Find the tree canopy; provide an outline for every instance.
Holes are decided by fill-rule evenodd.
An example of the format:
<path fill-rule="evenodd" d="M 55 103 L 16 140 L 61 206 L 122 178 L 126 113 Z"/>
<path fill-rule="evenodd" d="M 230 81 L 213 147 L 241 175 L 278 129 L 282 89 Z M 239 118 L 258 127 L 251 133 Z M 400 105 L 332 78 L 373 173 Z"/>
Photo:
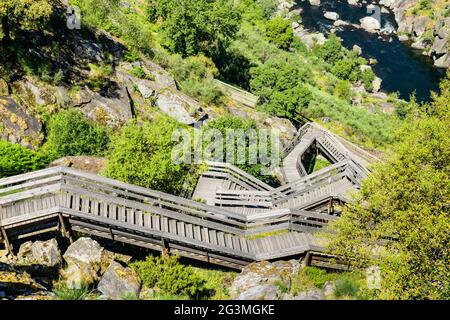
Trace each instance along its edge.
<path fill-rule="evenodd" d="M 151 21 L 162 20 L 161 31 L 162 29 L 162 44 L 172 52 L 181 54 L 183 56 L 190 56 L 202 53 L 210 57 L 226 47 L 232 39 L 240 26 L 240 14 L 234 9 L 233 1 L 225 0 L 150 0 L 148 14 Z"/>
<path fill-rule="evenodd" d="M 395 146 L 394 152 L 385 162 L 375 165 L 372 173 L 363 184 L 361 192 L 356 196 L 356 202 L 345 207 L 342 217 L 331 228 L 338 232 L 332 239 L 329 250 L 347 259 L 356 265 L 378 265 L 382 271 L 382 288 L 376 293 L 378 298 L 399 299 L 447 299 L 450 295 L 450 205 L 450 160 L 450 120 L 448 109 L 450 102 L 450 79 L 441 84 L 441 95 L 435 95 L 433 103 L 425 108 L 426 112 L 413 106 L 407 120 L 397 135 L 400 142 Z"/>
<path fill-rule="evenodd" d="M 269 20 L 266 26 L 266 35 L 269 41 L 273 43 L 282 49 L 288 49 L 293 41 L 293 32 L 290 21 L 285 19 L 279 16 L 278 16 L 270 20 Z"/>

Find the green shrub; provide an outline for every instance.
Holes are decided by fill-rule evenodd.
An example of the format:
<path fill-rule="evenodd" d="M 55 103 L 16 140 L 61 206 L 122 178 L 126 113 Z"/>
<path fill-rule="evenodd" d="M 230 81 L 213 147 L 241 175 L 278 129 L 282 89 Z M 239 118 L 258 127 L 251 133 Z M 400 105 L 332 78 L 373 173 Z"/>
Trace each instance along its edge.
<path fill-rule="evenodd" d="M 44 154 L 30 150 L 20 145 L 10 143 L 4 140 L 0 140 L 0 178 L 16 175 L 39 169 L 45 168 L 48 162 Z"/>
<path fill-rule="evenodd" d="M 155 79 L 153 75 L 151 74 L 147 74 L 143 68 L 139 66 L 135 67 L 134 66 L 130 72 L 130 74 L 140 79 L 144 79 L 152 81 L 155 81 Z"/>
<path fill-rule="evenodd" d="M 334 294 L 336 298 L 349 297 L 355 297 L 358 295 L 359 289 L 359 285 L 357 281 L 356 280 L 349 277 L 347 277 L 342 279 L 338 279 L 335 283 L 335 287 Z"/>
<path fill-rule="evenodd" d="M 121 129 L 119 133 L 113 138 L 107 164 L 106 175 L 111 178 L 121 180 L 133 184 L 174 194 L 178 194 L 182 189 L 184 181 L 189 177 L 189 170 L 191 166 L 184 164 L 177 164 L 172 159 L 172 150 L 178 143 L 172 140 L 172 136 L 175 130 L 185 128 L 172 119 L 166 116 L 160 115 L 150 122 L 146 122 L 139 124 L 135 121 L 131 121 Z"/>
<path fill-rule="evenodd" d="M 336 35 L 332 34 L 331 33 L 327 41 L 317 49 L 317 56 L 324 60 L 326 62 L 332 65 L 333 65 L 337 62 L 340 61 L 343 55 L 342 50 L 342 46 L 340 40 Z"/>
<path fill-rule="evenodd" d="M 109 133 L 109 129 L 105 128 L 87 119 L 81 111 L 72 109 L 58 113 L 50 120 L 49 127 L 49 132 L 45 148 L 56 157 L 70 156 L 93 155 L 102 156 L 108 148 L 110 142 Z"/>
<path fill-rule="evenodd" d="M 338 82 L 335 88 L 335 95 L 344 100 L 349 101 L 351 96 L 351 91 L 350 82 L 348 81 L 338 81 Z"/>
<path fill-rule="evenodd" d="M 288 49 L 293 41 L 293 32 L 290 21 L 283 18 L 279 16 L 267 21 L 266 28 L 266 35 L 269 41 L 273 43 L 282 49 Z"/>
<path fill-rule="evenodd" d="M 363 71 L 362 70 L 360 77 L 363 83 L 366 90 L 370 92 L 371 91 L 373 90 L 373 82 L 375 78 L 375 74 L 371 69 L 367 69 Z"/>
<path fill-rule="evenodd" d="M 131 264 L 142 280 L 144 286 L 151 288 L 155 287 L 161 290 L 163 293 L 173 295 L 185 295 L 191 298 L 203 298 L 207 293 L 205 287 L 205 281 L 196 275 L 191 266 L 186 266 L 178 262 L 178 257 L 170 255 L 164 255 L 157 257 L 149 256 L 143 261 L 138 261 Z"/>

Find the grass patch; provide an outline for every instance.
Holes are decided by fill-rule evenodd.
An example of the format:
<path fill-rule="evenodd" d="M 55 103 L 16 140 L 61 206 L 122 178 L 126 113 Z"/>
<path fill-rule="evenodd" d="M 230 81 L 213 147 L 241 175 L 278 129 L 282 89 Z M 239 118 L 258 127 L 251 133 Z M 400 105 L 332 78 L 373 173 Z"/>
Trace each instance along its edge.
<path fill-rule="evenodd" d="M 290 231 L 286 229 L 287 230 L 280 230 L 263 233 L 258 234 L 249 236 L 246 238 L 249 240 L 253 240 L 261 238 L 269 237 L 273 236 L 282 235 L 290 232 Z"/>

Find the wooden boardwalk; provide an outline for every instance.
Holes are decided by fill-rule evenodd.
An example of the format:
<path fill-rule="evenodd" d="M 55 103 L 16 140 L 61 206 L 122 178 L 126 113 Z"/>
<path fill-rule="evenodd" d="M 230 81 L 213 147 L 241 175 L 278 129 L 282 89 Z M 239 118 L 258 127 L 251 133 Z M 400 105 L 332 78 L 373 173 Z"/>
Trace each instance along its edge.
<path fill-rule="evenodd" d="M 297 256 L 310 252 L 318 254 L 323 250 L 314 234 L 337 216 L 331 206 L 332 200 L 347 201 L 347 191 L 356 189 L 367 173 L 366 169 L 346 154 L 340 145 L 333 144 L 328 147 L 324 142 L 324 147 L 340 161 L 311 175 L 304 176 L 278 188 L 274 188 L 230 164 L 220 163 L 208 163 L 209 169 L 202 175 L 191 200 L 159 192 L 65 167 L 52 168 L 12 177 L 0 179 L 0 238 L 11 251 L 16 240 L 59 229 L 68 237 L 74 231 L 122 242 L 159 251 L 170 250 L 182 256 L 239 269 L 251 262 Z M 286 154 L 290 154 L 304 141 L 300 138 Z M 308 129 L 298 134 L 308 137 Z"/>

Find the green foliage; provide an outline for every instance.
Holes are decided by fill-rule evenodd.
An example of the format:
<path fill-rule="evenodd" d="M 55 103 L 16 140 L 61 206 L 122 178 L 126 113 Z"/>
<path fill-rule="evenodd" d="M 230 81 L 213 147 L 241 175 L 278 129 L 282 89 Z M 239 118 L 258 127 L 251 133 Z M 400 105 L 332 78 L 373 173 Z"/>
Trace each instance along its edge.
<path fill-rule="evenodd" d="M 153 55 L 153 50 L 152 46 L 153 42 L 152 25 L 143 16 L 133 12 L 129 9 L 120 6 L 120 0 L 71 0 L 71 4 L 79 6 L 83 14 L 81 23 L 91 28 L 101 28 L 124 40 L 128 46 L 147 55 Z"/>
<path fill-rule="evenodd" d="M 108 147 L 110 142 L 109 133 L 108 129 L 93 122 L 87 119 L 82 112 L 75 109 L 70 109 L 59 113 L 50 120 L 48 127 L 49 131 L 44 149 L 56 158 L 66 156 L 96 155 L 99 156 L 104 154 Z"/>
<path fill-rule="evenodd" d="M 189 57 L 184 59 L 178 55 L 171 56 L 169 63 L 169 67 L 181 90 L 185 93 L 198 99 L 205 104 L 217 103 L 221 103 L 222 94 L 221 90 L 213 81 L 214 77 L 218 74 L 218 70 L 211 59 L 201 55 Z"/>
<path fill-rule="evenodd" d="M 372 91 L 373 89 L 373 82 L 375 78 L 375 76 L 374 72 L 370 69 L 366 69 L 361 72 L 360 77 L 363 83 L 366 90 L 368 91 Z"/>
<path fill-rule="evenodd" d="M 11 39 L 11 35 L 20 30 L 32 30 L 41 27 L 50 17 L 53 11 L 52 5 L 49 0 L 9 0 L 0 2 L 0 35 L 3 39 L 3 41 L 8 41 Z"/>
<path fill-rule="evenodd" d="M 161 27 L 162 37 L 162 44 L 173 53 L 178 53 L 184 56 L 196 55 L 202 53 L 211 57 L 227 46 L 234 36 L 238 29 L 240 22 L 240 17 L 238 13 L 234 8 L 233 1 L 227 0 L 151 0 L 149 3 L 149 17 L 151 21 L 156 21 L 158 18 L 163 20 Z"/>
<path fill-rule="evenodd" d="M 349 101 L 351 97 L 351 91 L 350 82 L 348 81 L 344 81 L 340 80 L 342 81 L 338 81 L 336 86 L 335 89 L 335 95 L 344 100 Z"/>
<path fill-rule="evenodd" d="M 45 157 L 42 153 L 33 151 L 26 148 L 20 145 L 10 143 L 4 140 L 0 140 L 0 178 L 16 175 L 39 169 L 45 168 L 48 163 L 47 159 Z"/>
<path fill-rule="evenodd" d="M 441 95 L 435 95 L 433 103 L 411 112 L 406 121 L 396 135 L 399 142 L 394 146 L 394 153 L 387 158 L 385 162 L 375 165 L 372 169 L 372 174 L 364 182 L 360 194 L 355 198 L 355 203 L 347 206 L 344 210 L 341 218 L 331 226 L 337 233 L 331 239 L 329 250 L 343 257 L 356 266 L 377 265 L 381 268 L 383 282 L 378 297 L 384 299 L 448 299 L 450 295 L 449 245 L 450 241 L 450 213 L 448 202 L 450 195 L 450 179 L 448 174 L 450 170 L 450 139 L 448 134 L 450 127 L 448 108 L 450 101 L 450 80 L 446 79 L 441 85 Z"/>
<path fill-rule="evenodd" d="M 147 74 L 143 68 L 139 66 L 135 67 L 134 66 L 130 72 L 130 74 L 140 79 L 143 79 L 153 81 L 155 80 L 154 76 L 151 74 Z"/>
<path fill-rule="evenodd" d="M 191 298 L 200 298 L 205 297 L 208 293 L 205 287 L 205 281 L 195 274 L 194 270 L 190 266 L 186 266 L 178 262 L 178 256 L 163 255 L 158 257 L 149 256 L 143 261 L 136 261 L 131 265 L 139 275 L 142 280 L 144 286 L 151 288 L 155 287 L 162 291 L 163 294 L 178 295 L 185 295 Z"/>
<path fill-rule="evenodd" d="M 241 169 L 269 184 L 276 184 L 276 181 L 273 176 L 260 174 L 265 165 L 261 163 L 253 164 L 249 164 L 249 158 L 250 152 L 254 152 L 255 148 L 259 147 L 256 145 L 250 145 L 248 138 L 244 143 L 244 148 L 238 148 L 237 138 L 234 143 L 234 164 Z M 204 129 L 204 136 L 210 130 L 215 129 L 221 132 L 222 137 L 225 141 L 227 130 L 233 130 L 236 132 L 240 131 L 244 133 L 249 130 L 256 129 L 256 124 L 254 120 L 250 119 L 245 119 L 237 116 L 227 115 L 208 122 Z M 226 161 L 225 157 L 227 153 L 227 146 L 233 147 L 230 143 L 224 143 L 223 153 L 224 157 L 223 161 Z M 271 154 L 271 143 L 269 140 L 267 148 L 269 157 Z M 238 159 L 245 158 L 245 163 L 238 163 Z M 205 140 L 205 147 L 209 142 Z M 259 137 L 255 137 L 257 138 L 259 144 Z"/>
<path fill-rule="evenodd" d="M 273 43 L 282 49 L 288 49 L 293 41 L 293 32 L 290 21 L 283 18 L 279 16 L 267 21 L 266 30 L 266 35 L 269 41 Z"/>
<path fill-rule="evenodd" d="M 323 45 L 318 48 L 317 52 L 317 56 L 319 57 L 328 63 L 332 65 L 336 64 L 343 57 L 341 41 L 340 40 L 336 35 L 332 34 L 331 33 L 328 39 Z"/>
<path fill-rule="evenodd" d="M 92 293 L 87 285 L 83 285 L 79 288 L 68 288 L 66 285 L 62 284 L 57 284 L 53 290 L 54 295 L 56 300 L 88 300 Z"/>
<path fill-rule="evenodd" d="M 202 268 L 198 267 L 193 267 L 194 273 L 200 277 L 201 279 L 205 281 L 204 287 L 209 294 L 208 299 L 215 300 L 226 300 L 230 299 L 229 290 L 236 274 L 235 272 L 227 271 L 219 269 Z"/>
<path fill-rule="evenodd" d="M 335 282 L 335 287 L 334 294 L 336 298 L 351 297 L 355 297 L 358 295 L 359 289 L 359 284 L 354 279 L 348 278 L 343 278 L 345 279 L 340 279 Z"/>
<path fill-rule="evenodd" d="M 90 63 L 89 65 L 90 71 L 89 77 L 87 81 L 87 86 L 91 89 L 95 91 L 99 90 L 103 87 L 108 83 L 113 72 L 113 70 L 112 65 L 107 63 L 103 63 L 99 65 Z"/>
<path fill-rule="evenodd" d="M 169 117 L 160 115 L 156 117 L 152 122 L 146 122 L 139 124 L 135 121 L 131 121 L 121 129 L 121 131 L 113 138 L 106 171 L 106 175 L 111 178 L 121 180 L 133 184 L 174 194 L 178 194 L 182 189 L 183 183 L 189 176 L 189 166 L 174 163 L 171 156 L 172 150 L 176 144 L 172 139 L 172 135 L 175 130 L 183 127 Z"/>
<path fill-rule="evenodd" d="M 264 109 L 272 114 L 293 120 L 297 120 L 297 117 L 300 113 L 302 108 L 308 106 L 312 96 L 310 91 L 302 83 L 306 77 L 307 73 L 307 68 L 302 66 L 288 55 L 283 56 L 277 56 L 268 60 L 265 64 L 250 69 L 251 78 L 250 83 L 251 90 L 254 94 L 259 96 Z"/>

